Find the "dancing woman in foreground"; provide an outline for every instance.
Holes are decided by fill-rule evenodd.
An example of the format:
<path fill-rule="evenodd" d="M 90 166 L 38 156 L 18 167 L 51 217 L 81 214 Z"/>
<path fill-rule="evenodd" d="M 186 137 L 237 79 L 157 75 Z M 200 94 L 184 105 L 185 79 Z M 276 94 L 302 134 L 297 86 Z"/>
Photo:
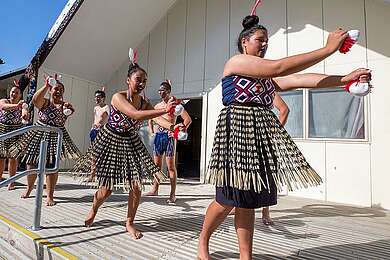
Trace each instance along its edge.
<path fill-rule="evenodd" d="M 262 58 L 268 46 L 268 33 L 266 28 L 259 24 L 259 19 L 255 14 L 245 17 L 242 23 L 243 27 L 238 40 L 238 48 L 241 53 L 230 58 L 225 64 L 222 82 L 222 96 L 224 107 L 220 113 L 216 129 L 212 153 L 206 178 L 206 182 L 214 184 L 216 188 L 216 198 L 208 207 L 199 240 L 198 259 L 210 259 L 209 250 L 209 241 L 212 234 L 224 220 L 231 210 L 235 207 L 235 226 L 237 234 L 241 259 L 251 259 L 254 227 L 254 209 L 269 206 L 276 204 L 276 191 L 285 185 L 291 190 L 304 187 L 319 185 L 322 181 L 320 177 L 307 162 L 276 116 L 271 110 L 275 91 L 286 91 L 298 88 L 325 88 L 342 86 L 354 80 L 370 81 L 370 71 L 366 69 L 358 69 L 347 75 L 330 75 L 309 73 L 303 74 L 295 74 L 316 64 L 328 57 L 338 50 L 347 36 L 346 31 L 339 29 L 329 34 L 326 46 L 314 51 L 277 60 L 270 60 Z"/>

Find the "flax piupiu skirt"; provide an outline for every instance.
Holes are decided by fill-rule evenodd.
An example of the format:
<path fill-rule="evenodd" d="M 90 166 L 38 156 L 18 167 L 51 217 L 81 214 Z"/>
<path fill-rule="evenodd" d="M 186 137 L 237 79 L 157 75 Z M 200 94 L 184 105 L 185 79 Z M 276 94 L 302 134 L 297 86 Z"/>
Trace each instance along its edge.
<path fill-rule="evenodd" d="M 37 130 L 33 130 L 28 132 L 22 136 L 16 144 L 12 147 L 11 151 L 11 155 L 20 158 L 21 161 L 31 165 L 37 165 L 39 161 L 40 144 L 42 140 L 46 140 L 48 142 L 47 151 L 47 165 L 54 165 L 55 161 L 56 152 L 57 146 L 57 134 L 54 132 L 46 132 Z M 76 159 L 80 158 L 81 154 L 79 150 L 72 140 L 68 132 L 64 126 L 54 126 L 60 128 L 63 134 L 62 148 L 61 153 L 61 159 Z M 36 125 L 46 126 L 50 126 L 37 121 Z"/>
<path fill-rule="evenodd" d="M 154 163 L 152 158 L 143 143 L 137 131 L 133 129 L 123 133 L 117 132 L 106 124 L 99 132 L 96 138 L 89 148 L 86 154 L 76 162 L 72 170 L 75 175 L 80 178 L 91 176 L 91 168 L 95 169 L 96 180 L 93 186 L 98 188 L 103 187 L 111 190 L 121 188 L 125 191 L 129 191 L 133 189 L 134 185 L 141 186 L 146 183 L 152 183 L 155 176 L 158 181 L 166 179 L 166 177 L 159 167 Z"/>
<path fill-rule="evenodd" d="M 14 156 L 11 156 L 11 149 L 18 141 L 23 135 L 19 135 L 11 138 L 7 138 L 6 140 L 2 141 L 0 141 L 0 159 L 9 158 L 14 158 Z M 23 127 L 23 124 L 11 125 L 0 123 L 0 135 L 8 133 L 21 128 Z"/>
<path fill-rule="evenodd" d="M 320 176 L 312 169 L 290 136 L 281 124 L 275 114 L 268 107 L 254 106 L 230 105 L 222 109 L 217 124 L 212 153 L 205 181 L 216 186 L 216 201 L 226 205 L 243 208 L 257 208 L 275 205 L 277 201 L 277 193 L 284 185 L 290 190 L 319 185 L 322 181 Z"/>

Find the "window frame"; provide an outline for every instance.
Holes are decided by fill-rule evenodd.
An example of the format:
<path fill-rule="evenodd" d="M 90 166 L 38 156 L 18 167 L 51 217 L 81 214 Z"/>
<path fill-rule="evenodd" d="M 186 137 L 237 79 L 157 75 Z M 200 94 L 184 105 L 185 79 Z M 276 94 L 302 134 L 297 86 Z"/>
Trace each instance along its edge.
<path fill-rule="evenodd" d="M 371 125 L 370 116 L 370 95 L 363 97 L 364 115 L 363 114 L 364 120 L 364 138 L 360 139 L 344 138 L 338 138 L 316 137 L 309 137 L 309 117 L 310 113 L 309 108 L 309 93 L 310 89 L 303 88 L 299 88 L 293 91 L 301 90 L 304 93 L 302 98 L 303 102 L 302 107 L 303 115 L 303 137 L 293 137 L 294 140 L 301 141 L 325 142 L 330 143 L 371 143 L 371 133 L 370 129 Z M 281 94 L 283 98 L 283 91 Z"/>

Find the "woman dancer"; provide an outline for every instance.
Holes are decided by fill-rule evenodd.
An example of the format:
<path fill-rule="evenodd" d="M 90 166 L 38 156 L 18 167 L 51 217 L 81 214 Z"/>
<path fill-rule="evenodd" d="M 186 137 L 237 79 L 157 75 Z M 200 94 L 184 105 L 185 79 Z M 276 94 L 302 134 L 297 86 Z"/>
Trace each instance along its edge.
<path fill-rule="evenodd" d="M 85 225 L 88 227 L 92 225 L 98 209 L 109 196 L 114 188 L 120 187 L 129 192 L 128 201 L 128 211 L 126 223 L 126 229 L 134 239 L 138 239 L 142 237 L 142 233 L 135 228 L 134 223 L 135 215 L 140 201 L 142 184 L 146 181 L 152 182 L 153 178 L 160 180 L 166 178 L 157 166 L 156 166 L 141 140 L 138 131 L 141 121 L 158 117 L 169 112 L 175 105 L 173 98 L 168 102 L 167 107 L 163 109 L 153 109 L 153 107 L 141 94 L 146 85 L 147 77 L 147 72 L 135 63 L 130 63 L 127 75 L 127 90 L 118 92 L 112 96 L 109 119 L 108 122 L 99 132 L 86 157 L 79 161 L 74 167 L 73 172 L 88 172 L 92 161 L 96 161 L 96 184 L 99 189 L 95 194 L 92 206 L 85 221 Z M 168 121 L 162 118 L 157 119 L 159 124 L 173 131 L 176 127 Z"/>
<path fill-rule="evenodd" d="M 69 109 L 74 114 L 74 107 L 69 103 L 63 101 L 64 85 L 58 79 L 53 87 L 49 84 L 47 79 L 44 86 L 35 93 L 32 99 L 32 103 L 39 109 L 36 125 L 47 126 L 52 126 L 59 127 L 63 133 L 63 144 L 61 154 L 61 159 L 78 159 L 80 156 L 80 151 L 73 142 L 69 134 L 64 126 L 68 116 L 64 114 L 64 110 Z M 15 149 L 12 153 L 19 156 L 27 165 L 27 169 L 32 169 L 37 167 L 39 157 L 40 143 L 43 139 L 48 141 L 47 154 L 47 162 L 46 167 L 50 168 L 54 167 L 57 143 L 57 134 L 53 132 L 48 133 L 41 131 L 30 131 L 20 139 Z M 54 192 L 58 177 L 58 172 L 46 176 L 47 207 L 55 205 L 54 198 Z M 28 198 L 33 188 L 36 178 L 36 174 L 27 176 L 27 187 L 20 197 L 24 198 Z M 50 99 L 44 98 L 48 91 L 50 95 Z"/>
<path fill-rule="evenodd" d="M 282 126 L 284 126 L 287 122 L 288 116 L 290 111 L 288 106 L 278 93 L 275 92 L 275 95 L 273 101 L 273 106 L 279 111 L 279 115 L 278 119 Z M 263 225 L 273 225 L 274 223 L 270 215 L 270 210 L 269 206 L 265 206 L 267 207 L 262 208 L 262 217 L 261 217 Z M 277 192 L 275 189 L 274 191 L 275 194 L 269 196 L 273 198 L 273 199 L 277 200 Z M 235 214 L 235 208 L 232 208 L 234 209 L 230 212 L 230 216 Z M 268 203 L 271 204 L 275 204 L 276 206 L 276 200 L 275 203 Z"/>
<path fill-rule="evenodd" d="M 23 127 L 22 120 L 28 120 L 28 113 L 27 109 L 23 109 L 22 106 L 24 102 L 21 98 L 22 98 L 22 93 L 16 83 L 15 86 L 11 88 L 9 98 L 0 100 L 0 134 L 5 134 L 20 128 Z M 0 141 L 0 178 L 1 180 L 4 169 L 6 159 L 8 159 L 8 167 L 9 177 L 13 177 L 16 173 L 17 167 L 17 159 L 10 155 L 10 151 L 13 145 L 19 140 L 20 136 L 15 137 L 6 139 L 5 141 Z M 8 184 L 8 190 L 12 190 L 15 189 L 14 183 Z"/>
<path fill-rule="evenodd" d="M 274 205 L 276 201 L 276 190 L 285 184 L 290 189 L 321 184 L 321 179 L 306 161 L 301 153 L 270 108 L 272 104 L 275 91 L 285 91 L 297 88 L 323 88 L 341 86 L 352 80 L 359 79 L 363 81 L 370 81 L 370 71 L 366 69 L 358 69 L 345 76 L 332 76 L 321 74 L 311 74 L 292 75 L 323 60 L 338 50 L 347 36 L 346 31 L 339 29 L 329 34 L 326 46 L 314 51 L 277 60 L 268 60 L 261 58 L 268 45 L 268 33 L 264 26 L 258 24 L 259 19 L 255 14 L 247 17 L 243 20 L 243 29 L 239 36 L 238 43 L 238 48 L 241 54 L 234 56 L 227 61 L 224 68 L 222 83 L 223 102 L 225 106 L 221 111 L 217 125 L 212 154 L 206 179 L 207 182 L 216 185 L 216 198 L 208 207 L 199 240 L 198 259 L 209 259 L 209 239 L 216 228 L 222 223 L 233 207 L 236 207 L 235 216 L 235 226 L 238 239 L 240 254 L 240 259 L 251 259 L 254 225 L 254 209 Z"/>

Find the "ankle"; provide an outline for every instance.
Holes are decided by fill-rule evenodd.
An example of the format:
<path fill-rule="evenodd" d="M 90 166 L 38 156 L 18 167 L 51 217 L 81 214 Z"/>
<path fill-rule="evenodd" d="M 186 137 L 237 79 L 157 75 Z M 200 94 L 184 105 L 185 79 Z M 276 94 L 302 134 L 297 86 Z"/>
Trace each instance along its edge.
<path fill-rule="evenodd" d="M 98 207 L 96 207 L 92 206 L 90 210 L 91 211 L 95 214 L 97 213 L 98 209 Z"/>
<path fill-rule="evenodd" d="M 206 233 L 202 231 L 199 236 L 199 242 L 204 244 L 208 244 L 210 239 L 210 235 L 206 234 L 204 234 Z"/>

